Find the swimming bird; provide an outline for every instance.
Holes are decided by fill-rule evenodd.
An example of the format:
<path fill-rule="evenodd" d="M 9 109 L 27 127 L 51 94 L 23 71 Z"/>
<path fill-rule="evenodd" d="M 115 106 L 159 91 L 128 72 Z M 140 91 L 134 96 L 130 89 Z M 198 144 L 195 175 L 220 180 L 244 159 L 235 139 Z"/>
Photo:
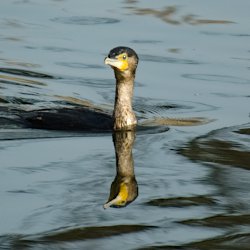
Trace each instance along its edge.
<path fill-rule="evenodd" d="M 139 61 L 138 55 L 136 53 L 133 49 L 126 47 L 116 47 L 110 51 L 109 55 L 105 59 L 105 64 L 109 65 L 113 68 L 116 80 L 116 88 L 115 101 L 113 115 L 113 130 L 130 130 L 134 129 L 137 123 L 137 121 L 134 111 L 133 113 L 132 102 L 133 92 L 135 75 L 137 66 Z"/>
<path fill-rule="evenodd" d="M 59 106 L 55 108 L 34 109 L 27 111 L 21 107 L 17 107 L 5 105 L 0 106 L 0 128 L 31 128 L 53 130 L 80 131 L 95 132 L 128 131 L 135 130 L 144 131 L 153 129 L 154 132 L 165 131 L 169 129 L 167 126 L 188 126 L 204 124 L 212 121 L 204 118 L 180 118 L 182 119 L 156 117 L 142 121 L 138 126 L 137 120 L 132 107 L 132 102 L 135 76 L 139 60 L 138 56 L 134 50 L 128 47 L 120 46 L 112 49 L 104 60 L 104 64 L 111 66 L 114 71 L 116 82 L 116 88 L 113 115 L 110 112 L 89 103 L 87 105 L 84 100 L 72 101 L 76 98 L 67 97 L 59 97 L 61 101 L 65 102 L 63 106 Z"/>
<path fill-rule="evenodd" d="M 87 107 L 61 108 L 36 110 L 30 111 L 24 114 L 20 114 L 19 117 L 24 118 L 26 127 L 29 127 L 42 129 L 61 130 L 76 130 L 104 132 L 105 131 L 118 131 L 122 130 L 127 131 L 136 129 L 137 120 L 132 107 L 132 102 L 135 74 L 139 59 L 138 56 L 134 50 L 128 47 L 121 46 L 112 49 L 104 61 L 105 65 L 109 65 L 113 68 L 116 81 L 116 88 L 113 115 L 109 114 L 103 110 Z"/>

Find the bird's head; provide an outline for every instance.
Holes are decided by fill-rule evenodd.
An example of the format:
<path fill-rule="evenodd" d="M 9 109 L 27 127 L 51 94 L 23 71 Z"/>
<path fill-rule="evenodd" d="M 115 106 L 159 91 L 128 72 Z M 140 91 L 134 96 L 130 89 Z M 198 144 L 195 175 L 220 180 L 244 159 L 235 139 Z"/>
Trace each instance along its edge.
<path fill-rule="evenodd" d="M 110 65 L 114 70 L 116 75 L 134 75 L 138 64 L 139 59 L 138 56 L 134 50 L 130 48 L 121 46 L 115 48 L 110 51 L 108 57 L 105 58 L 105 64 Z"/>

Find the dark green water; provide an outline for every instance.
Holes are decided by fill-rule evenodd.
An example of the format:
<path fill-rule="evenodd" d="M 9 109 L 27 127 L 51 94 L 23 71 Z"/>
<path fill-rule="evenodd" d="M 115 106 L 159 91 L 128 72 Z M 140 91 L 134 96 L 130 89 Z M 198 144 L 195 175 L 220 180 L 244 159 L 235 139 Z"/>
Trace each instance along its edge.
<path fill-rule="evenodd" d="M 0 4 L 0 199 L 0 249 L 162 249 L 243 250 L 250 248 L 250 120 L 250 47 L 249 14 L 250 2 L 245 0 L 199 1 L 109 1 L 51 0 L 39 1 L 3 0 Z M 33 109 L 80 105 L 100 107 L 111 112 L 115 93 L 113 73 L 102 61 L 112 47 L 124 45 L 134 48 L 141 59 L 136 78 L 134 108 L 141 119 L 184 118 L 201 117 L 212 122 L 193 126 L 171 126 L 169 130 L 159 127 L 113 138 L 110 133 L 84 133 L 36 130 L 20 128 L 15 122 L 17 110 L 29 111 Z M 102 208 L 109 198 L 112 187 L 124 181 L 131 187 L 131 202 L 124 208 Z M 123 177 L 119 174 L 125 169 L 131 174 Z M 117 166 L 116 156 L 124 160 Z"/>

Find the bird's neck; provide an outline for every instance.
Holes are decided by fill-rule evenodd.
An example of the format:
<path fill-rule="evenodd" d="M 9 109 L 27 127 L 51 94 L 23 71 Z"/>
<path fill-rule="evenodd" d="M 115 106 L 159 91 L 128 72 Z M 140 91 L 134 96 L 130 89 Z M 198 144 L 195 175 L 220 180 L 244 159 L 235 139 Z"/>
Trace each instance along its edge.
<path fill-rule="evenodd" d="M 116 76 L 116 89 L 115 102 L 113 115 L 114 123 L 114 130 L 131 130 L 135 127 L 137 123 L 135 115 L 133 111 L 132 104 L 133 93 L 134 83 L 134 76 L 129 77 L 128 79 L 126 78 L 120 78 Z"/>

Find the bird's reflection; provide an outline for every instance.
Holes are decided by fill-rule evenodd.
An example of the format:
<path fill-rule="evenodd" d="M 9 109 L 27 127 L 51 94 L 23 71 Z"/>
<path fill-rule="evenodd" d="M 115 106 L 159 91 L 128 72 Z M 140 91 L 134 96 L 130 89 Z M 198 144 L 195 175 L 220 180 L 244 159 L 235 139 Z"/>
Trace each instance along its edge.
<path fill-rule="evenodd" d="M 126 206 L 137 198 L 138 194 L 138 187 L 134 171 L 134 163 L 133 159 L 132 150 L 135 139 L 135 131 L 120 131 L 113 133 L 113 141 L 115 149 L 116 157 L 116 175 L 114 180 L 111 185 L 110 189 L 110 193 L 108 201 L 104 204 L 104 208 L 112 207 L 116 207 L 118 208 Z"/>

